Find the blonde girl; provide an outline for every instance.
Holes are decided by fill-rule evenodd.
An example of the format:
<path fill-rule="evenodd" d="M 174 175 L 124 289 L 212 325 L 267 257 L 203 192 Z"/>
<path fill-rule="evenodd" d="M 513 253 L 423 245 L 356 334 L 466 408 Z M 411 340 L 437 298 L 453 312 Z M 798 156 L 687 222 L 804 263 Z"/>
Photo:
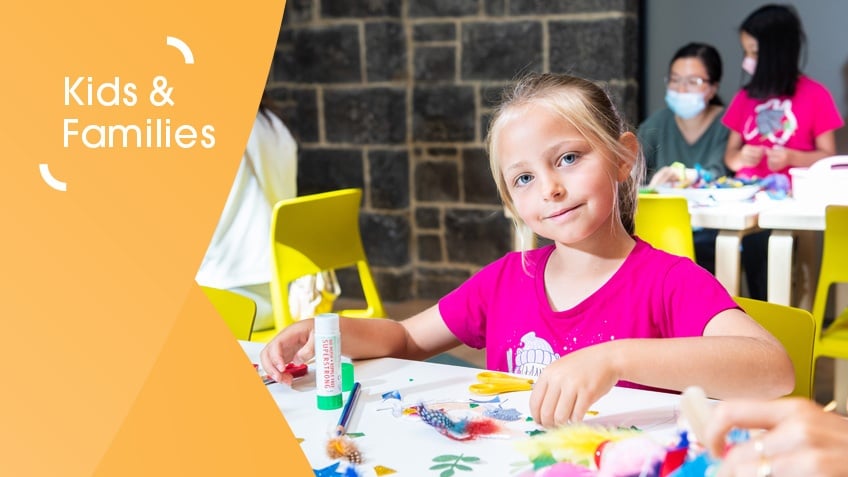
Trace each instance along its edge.
<path fill-rule="evenodd" d="M 462 344 L 487 349 L 487 368 L 539 376 L 530 398 L 530 414 L 545 427 L 581 420 L 590 406 L 616 384 L 678 391 L 692 384 L 700 384 L 712 397 L 778 397 L 793 389 L 793 368 L 781 344 L 739 309 L 714 277 L 687 259 L 666 254 L 631 235 L 641 157 L 636 136 L 626 131 L 608 96 L 596 84 L 573 76 L 542 74 L 520 80 L 493 117 L 488 143 L 493 174 L 503 201 L 520 223 L 554 243 L 536 250 L 512 252 L 485 267 L 429 309 L 403 321 L 342 319 L 343 352 L 353 358 L 396 357 L 421 360 Z M 262 365 L 275 379 L 282 380 L 287 361 L 301 362 L 312 356 L 312 322 L 307 319 L 284 330 L 262 351 Z"/>

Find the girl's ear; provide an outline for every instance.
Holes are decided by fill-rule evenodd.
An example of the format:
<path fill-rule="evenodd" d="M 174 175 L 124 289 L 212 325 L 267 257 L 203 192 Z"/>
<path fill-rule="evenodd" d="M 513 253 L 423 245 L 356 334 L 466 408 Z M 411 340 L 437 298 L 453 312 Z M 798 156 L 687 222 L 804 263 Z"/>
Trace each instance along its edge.
<path fill-rule="evenodd" d="M 626 181 L 635 165 L 639 150 L 639 144 L 637 136 L 631 132 L 625 132 L 620 136 L 619 140 L 628 153 L 623 157 L 619 157 L 620 161 L 618 171 L 618 181 L 622 182 Z"/>

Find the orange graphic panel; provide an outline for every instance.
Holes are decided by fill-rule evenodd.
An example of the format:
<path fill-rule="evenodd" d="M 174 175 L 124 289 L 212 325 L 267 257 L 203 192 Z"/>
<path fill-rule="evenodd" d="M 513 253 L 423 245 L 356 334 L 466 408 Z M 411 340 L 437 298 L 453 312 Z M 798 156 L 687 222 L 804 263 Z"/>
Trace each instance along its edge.
<path fill-rule="evenodd" d="M 150 0 L 143 2 L 86 1 L 78 2 L 7 2 L 0 14 L 0 38 L 5 46 L 0 129 L 4 168 L 0 193 L 4 231 L 0 249 L 3 341 L 0 351 L 4 391 L 0 413 L 0 475 L 234 475 L 279 470 L 280 461 L 287 462 L 287 475 L 311 475 L 311 470 L 284 420 L 224 324 L 193 279 L 227 196 L 251 127 L 276 42 L 285 2 L 274 0 L 235 3 Z"/>

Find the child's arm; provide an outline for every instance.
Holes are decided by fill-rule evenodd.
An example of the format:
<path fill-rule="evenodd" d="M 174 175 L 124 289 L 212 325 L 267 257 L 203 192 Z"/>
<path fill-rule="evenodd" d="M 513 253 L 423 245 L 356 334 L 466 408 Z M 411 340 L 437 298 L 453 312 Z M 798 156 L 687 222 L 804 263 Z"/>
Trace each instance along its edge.
<path fill-rule="evenodd" d="M 363 359 L 389 356 L 408 359 L 423 359 L 455 347 L 459 343 L 444 323 L 436 305 L 406 320 L 399 322 L 389 319 L 373 318 L 339 318 L 343 354 L 354 359 Z M 285 328 L 267 344 L 260 354 L 263 369 L 278 382 L 282 380 L 282 374 L 288 362 L 300 363 L 308 361 L 314 354 L 313 333 L 313 320 L 301 320 Z"/>
<path fill-rule="evenodd" d="M 560 425 L 568 421 L 579 421 L 592 404 L 606 393 L 620 379 L 648 386 L 681 391 L 692 384 L 702 387 L 709 396 L 720 399 L 751 397 L 763 399 L 774 398 L 790 393 L 794 385 L 794 371 L 788 356 L 780 343 L 740 309 L 731 309 L 719 313 L 707 324 L 702 337 L 642 339 L 623 339 L 602 343 L 568 354 L 546 368 L 538 380 L 530 399 L 531 413 L 537 421 L 546 426 Z"/>
<path fill-rule="evenodd" d="M 760 161 L 764 153 L 764 146 L 759 146 L 747 145 L 743 143 L 741 134 L 736 131 L 730 131 L 728 138 L 724 160 L 726 165 L 730 170 L 735 172 L 743 168 L 756 166 Z"/>
<path fill-rule="evenodd" d="M 776 398 L 790 393 L 794 386 L 794 370 L 787 353 L 779 341 L 740 309 L 730 309 L 717 314 L 706 326 L 702 337 L 647 340 L 622 340 L 619 349 L 615 350 L 613 365 L 621 370 L 622 379 L 660 388 L 682 390 L 691 383 L 702 387 L 709 396 L 720 399 L 733 398 Z"/>
<path fill-rule="evenodd" d="M 836 154 L 835 136 L 833 131 L 828 131 L 816 137 L 814 150 L 806 151 L 781 147 L 777 147 L 765 150 L 769 169 L 773 171 L 780 171 L 787 167 L 809 167 L 820 159 L 832 156 Z"/>

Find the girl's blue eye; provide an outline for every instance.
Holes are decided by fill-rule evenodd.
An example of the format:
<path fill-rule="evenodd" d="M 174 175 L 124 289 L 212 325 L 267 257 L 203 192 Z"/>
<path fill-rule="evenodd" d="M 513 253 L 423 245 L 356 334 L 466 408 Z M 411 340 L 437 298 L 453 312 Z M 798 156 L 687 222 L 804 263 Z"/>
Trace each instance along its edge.
<path fill-rule="evenodd" d="M 570 153 L 572 152 L 564 154 L 560 157 L 560 160 L 561 164 L 568 165 L 573 164 L 578 158 L 578 157 L 576 153 Z"/>
<path fill-rule="evenodd" d="M 523 174 L 516 177 L 515 181 L 516 185 L 525 185 L 531 181 L 533 177 L 532 175 L 528 174 Z"/>

